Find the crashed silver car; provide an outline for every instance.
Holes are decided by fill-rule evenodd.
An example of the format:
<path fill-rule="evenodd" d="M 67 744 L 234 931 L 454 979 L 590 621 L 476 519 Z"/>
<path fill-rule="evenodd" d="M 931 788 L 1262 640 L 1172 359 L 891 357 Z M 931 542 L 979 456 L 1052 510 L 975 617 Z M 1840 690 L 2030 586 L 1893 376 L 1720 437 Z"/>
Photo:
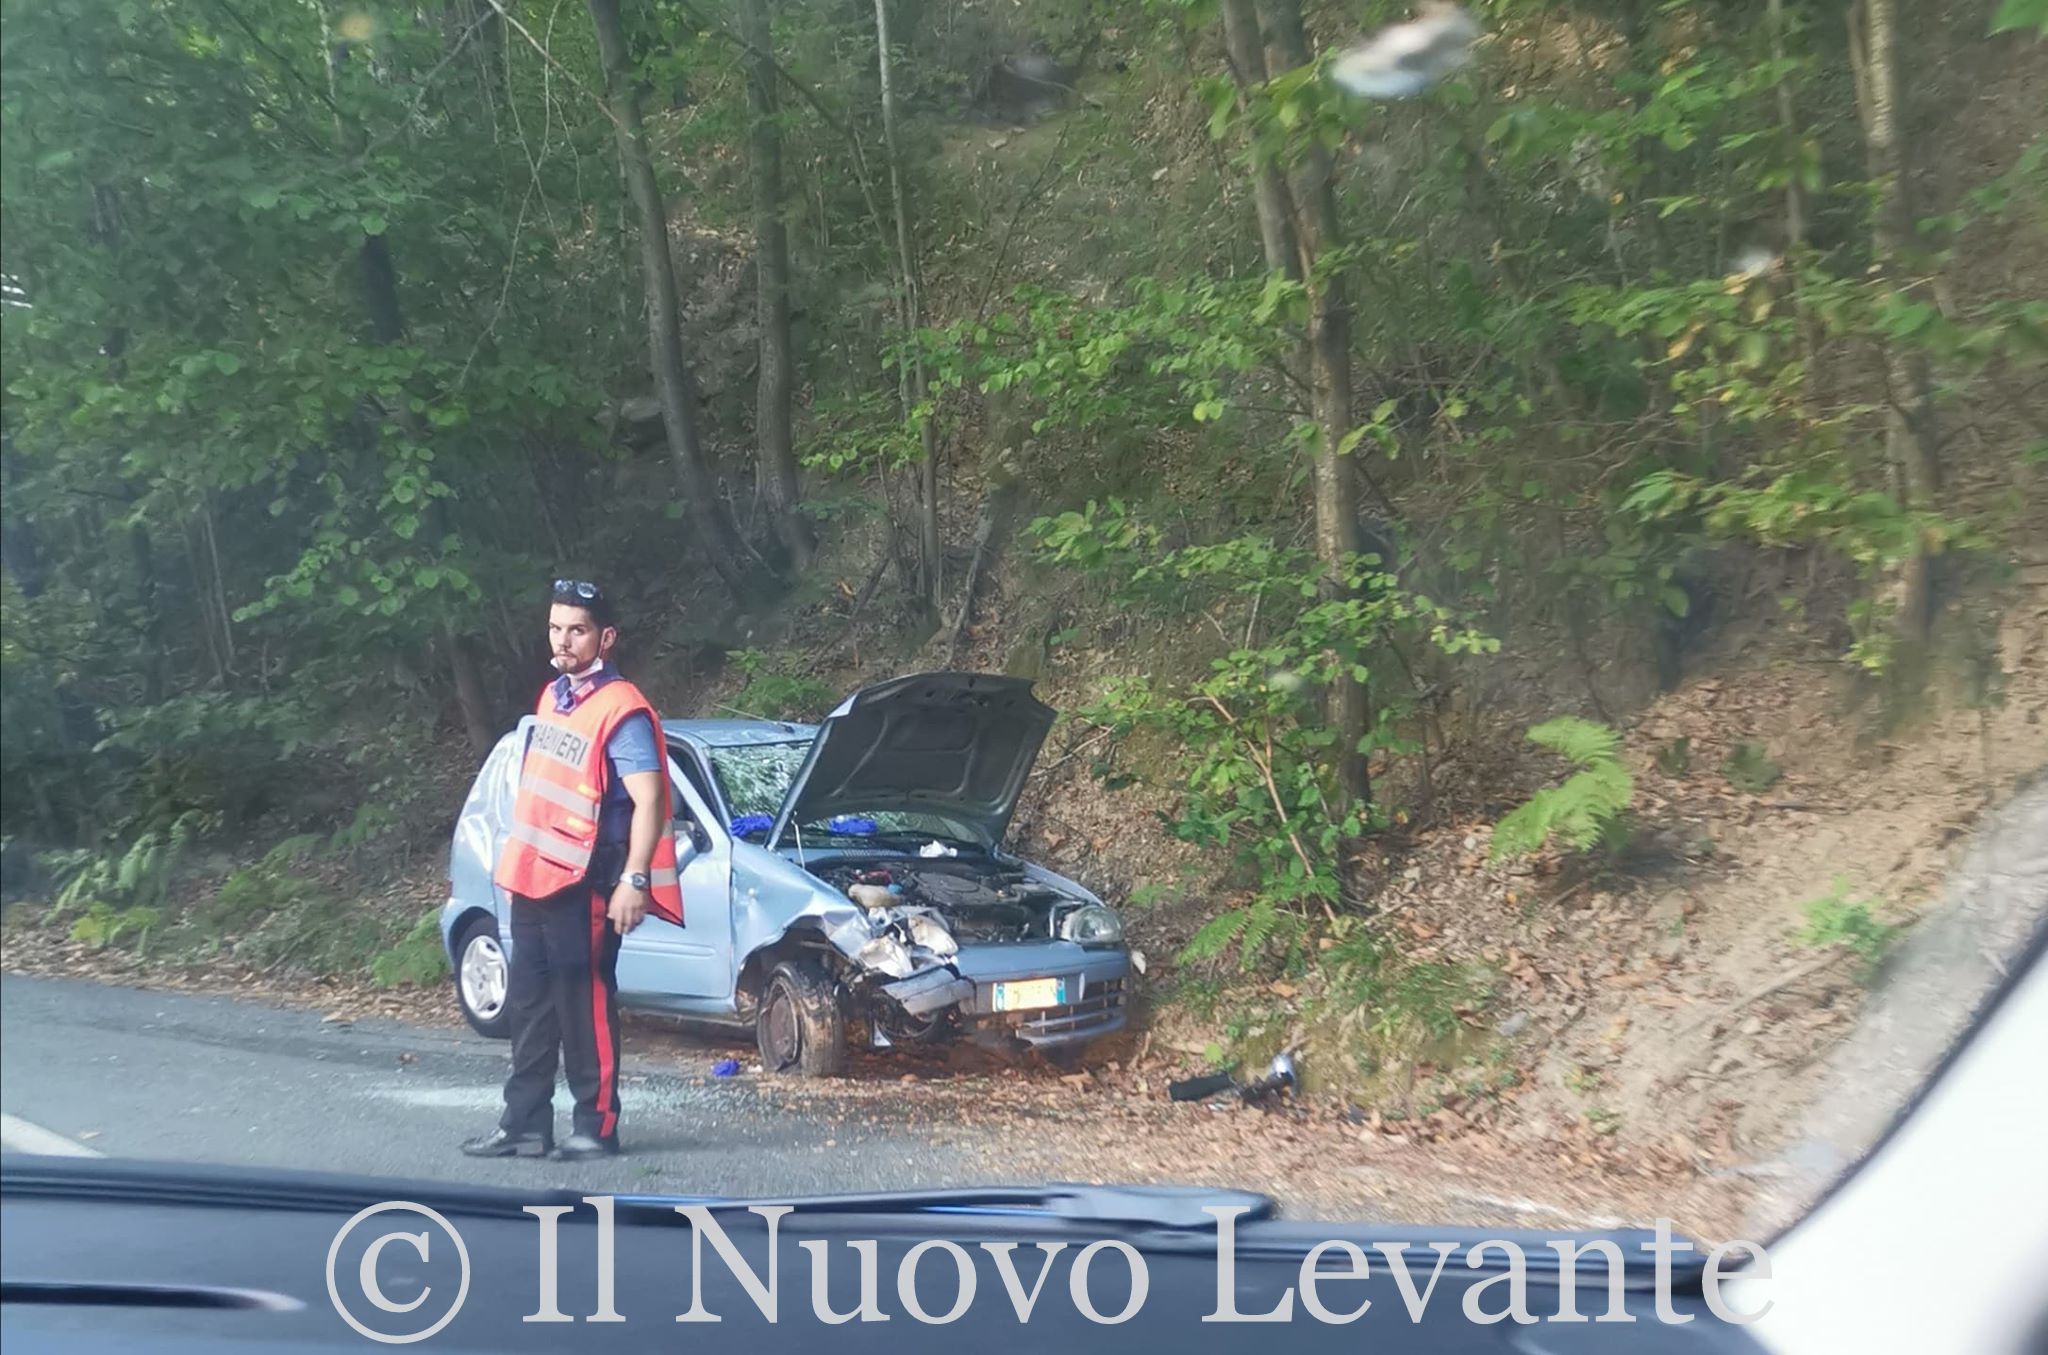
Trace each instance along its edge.
<path fill-rule="evenodd" d="M 1125 1026 L 1127 977 L 1133 966 L 1120 915 L 1081 885 L 1006 852 L 1003 838 L 1054 714 L 1021 679 L 964 672 L 903 676 L 854 693 L 817 726 L 750 720 L 665 722 L 685 918 L 680 929 L 650 915 L 623 940 L 618 966 L 619 999 L 626 1008 L 753 1028 L 767 1070 L 828 1077 L 843 1070 L 850 1050 L 966 1037 L 1015 1052 L 1032 1047 L 1063 1063 L 1078 1059 L 1088 1042 Z M 456 829 L 441 927 L 463 1015 L 484 1035 L 505 1038 L 509 899 L 490 877 L 507 830 L 529 719 L 493 749 L 469 794 Z"/>

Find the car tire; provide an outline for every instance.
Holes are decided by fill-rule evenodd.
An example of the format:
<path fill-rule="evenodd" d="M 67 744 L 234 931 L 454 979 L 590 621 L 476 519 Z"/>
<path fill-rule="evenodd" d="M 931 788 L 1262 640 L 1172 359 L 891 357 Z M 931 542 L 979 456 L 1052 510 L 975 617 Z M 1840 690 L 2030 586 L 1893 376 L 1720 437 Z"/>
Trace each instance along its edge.
<path fill-rule="evenodd" d="M 816 1078 L 837 1077 L 845 1071 L 848 1055 L 845 1007 L 837 980 L 815 959 L 799 956 L 776 964 L 763 987 L 756 1016 L 757 1042 L 764 1069 L 771 1074 L 790 1074 Z"/>
<path fill-rule="evenodd" d="M 453 976 L 459 1005 L 466 1020 L 479 1034 L 492 1039 L 509 1039 L 511 1035 L 509 1009 L 506 1001 L 509 967 L 494 918 L 487 915 L 472 920 L 460 932 L 454 949 L 455 963 Z"/>

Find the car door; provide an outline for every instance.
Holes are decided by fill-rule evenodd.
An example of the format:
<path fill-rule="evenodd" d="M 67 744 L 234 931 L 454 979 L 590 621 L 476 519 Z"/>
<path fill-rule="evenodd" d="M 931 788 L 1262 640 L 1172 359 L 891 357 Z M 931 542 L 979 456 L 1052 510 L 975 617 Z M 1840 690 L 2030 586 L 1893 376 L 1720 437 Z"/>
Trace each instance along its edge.
<path fill-rule="evenodd" d="M 674 824 L 685 924 L 682 928 L 650 914 L 622 942 L 617 970 L 619 991 L 649 1007 L 730 1008 L 732 925 L 730 905 L 731 843 L 721 823 L 670 755 L 669 772 L 678 817 Z"/>

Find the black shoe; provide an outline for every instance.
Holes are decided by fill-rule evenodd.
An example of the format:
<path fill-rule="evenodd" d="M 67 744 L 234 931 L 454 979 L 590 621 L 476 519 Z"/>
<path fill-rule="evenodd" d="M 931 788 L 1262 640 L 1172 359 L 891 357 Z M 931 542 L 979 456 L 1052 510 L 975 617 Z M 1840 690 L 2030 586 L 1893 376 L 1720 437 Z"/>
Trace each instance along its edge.
<path fill-rule="evenodd" d="M 491 1158 L 516 1157 L 545 1157 L 553 1148 L 552 1134 L 546 1133 L 512 1134 L 501 1127 L 488 1133 L 464 1142 L 460 1149 L 467 1156 Z"/>
<path fill-rule="evenodd" d="M 564 1161 L 581 1161 L 616 1155 L 621 1151 L 616 1138 L 602 1138 L 578 1132 L 570 1134 L 553 1153 L 554 1159 Z"/>

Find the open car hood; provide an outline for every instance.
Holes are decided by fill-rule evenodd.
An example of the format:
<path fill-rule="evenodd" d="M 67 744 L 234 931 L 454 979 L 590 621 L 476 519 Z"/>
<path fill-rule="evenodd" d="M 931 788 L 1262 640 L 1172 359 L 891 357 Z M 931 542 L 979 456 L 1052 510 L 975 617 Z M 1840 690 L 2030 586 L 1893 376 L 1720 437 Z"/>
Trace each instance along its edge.
<path fill-rule="evenodd" d="M 792 827 L 838 816 L 901 812 L 929 814 L 946 820 L 964 838 L 992 850 L 1001 842 L 1039 749 L 1054 720 L 1054 711 L 1033 696 L 1027 679 L 982 674 L 941 672 L 898 678 L 857 691 L 825 718 L 808 755 L 792 783 L 768 841 L 773 846 L 793 840 Z"/>

